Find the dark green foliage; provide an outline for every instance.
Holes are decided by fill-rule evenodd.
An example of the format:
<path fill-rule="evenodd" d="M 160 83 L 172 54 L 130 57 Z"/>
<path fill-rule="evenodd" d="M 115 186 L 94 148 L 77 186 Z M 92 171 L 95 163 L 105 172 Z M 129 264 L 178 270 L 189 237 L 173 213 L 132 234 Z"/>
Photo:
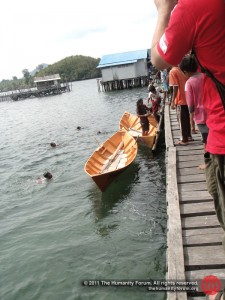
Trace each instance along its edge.
<path fill-rule="evenodd" d="M 39 72 L 35 73 L 35 77 L 39 77 L 48 75 L 59 74 L 61 78 L 62 82 L 65 81 L 73 81 L 89 79 L 101 77 L 101 71 L 95 68 L 98 66 L 100 59 L 93 58 L 88 56 L 77 55 L 75 56 L 71 56 L 63 59 L 45 68 L 39 68 Z M 0 91 L 8 91 L 18 89 L 29 88 L 34 86 L 33 81 L 34 77 L 31 75 L 27 69 L 22 70 L 23 78 L 17 79 L 14 75 L 12 80 L 2 80 L 0 83 Z"/>
<path fill-rule="evenodd" d="M 63 81 L 74 81 L 87 79 L 96 78 L 101 76 L 101 74 L 100 70 L 96 68 L 99 63 L 100 59 L 97 59 L 90 57 L 79 55 L 75 56 L 71 56 L 64 59 L 51 65 L 37 73 L 36 76 L 42 76 L 56 74 L 60 74 L 61 77 Z"/>

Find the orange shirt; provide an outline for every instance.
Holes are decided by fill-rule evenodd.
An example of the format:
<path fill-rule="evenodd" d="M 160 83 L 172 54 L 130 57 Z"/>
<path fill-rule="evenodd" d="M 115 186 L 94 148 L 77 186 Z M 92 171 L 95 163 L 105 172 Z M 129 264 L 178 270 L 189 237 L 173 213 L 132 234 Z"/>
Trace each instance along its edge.
<path fill-rule="evenodd" d="M 185 84 L 187 80 L 187 79 L 182 71 L 177 67 L 173 67 L 170 72 L 169 75 L 169 82 L 170 86 L 176 86 L 178 87 L 178 91 L 175 100 L 175 104 L 178 105 L 187 105 L 185 95 Z"/>

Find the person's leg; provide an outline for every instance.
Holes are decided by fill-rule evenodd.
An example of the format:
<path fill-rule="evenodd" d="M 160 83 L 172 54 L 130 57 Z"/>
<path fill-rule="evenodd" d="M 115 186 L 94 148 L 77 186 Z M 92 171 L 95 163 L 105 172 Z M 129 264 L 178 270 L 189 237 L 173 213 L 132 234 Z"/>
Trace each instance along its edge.
<path fill-rule="evenodd" d="M 181 105 L 180 108 L 180 122 L 181 126 L 182 140 L 184 142 L 188 142 L 188 138 L 191 137 L 190 117 L 189 114 L 188 105 Z"/>
<path fill-rule="evenodd" d="M 146 116 L 146 120 L 141 123 L 142 129 L 142 135 L 144 136 L 148 134 L 149 130 L 149 121 L 147 117 Z"/>
<path fill-rule="evenodd" d="M 215 209 L 218 220 L 220 224 L 224 231 L 225 231 L 225 155 L 215 155 L 207 153 L 204 154 L 205 158 L 206 170 L 205 168 L 206 175 L 207 185 L 209 193 L 212 195 L 214 202 Z M 213 300 L 218 299 L 219 300 L 225 299 L 225 293 L 224 291 L 220 293 L 219 293 L 214 297 L 209 295 L 208 299 Z M 223 247 L 225 252 L 225 235 L 224 235 L 222 243 L 223 243 Z"/>
<path fill-rule="evenodd" d="M 212 196 L 213 197 L 216 214 L 219 222 L 224 231 L 225 231 L 225 155 L 217 155 L 206 153 L 205 152 L 206 173 L 207 187 L 209 192 Z M 225 251 L 225 246 L 224 249 Z"/>
<path fill-rule="evenodd" d="M 206 151 L 206 146 L 208 134 L 208 128 L 206 124 L 197 124 L 197 125 L 202 137 L 202 141 L 204 146 L 204 154 Z M 205 168 L 205 163 L 201 165 L 199 165 L 199 169 L 204 170 Z"/>
<path fill-rule="evenodd" d="M 176 107 L 176 112 L 177 120 L 180 130 L 181 130 L 180 118 L 181 114 L 181 107 L 182 106 L 178 105 Z"/>

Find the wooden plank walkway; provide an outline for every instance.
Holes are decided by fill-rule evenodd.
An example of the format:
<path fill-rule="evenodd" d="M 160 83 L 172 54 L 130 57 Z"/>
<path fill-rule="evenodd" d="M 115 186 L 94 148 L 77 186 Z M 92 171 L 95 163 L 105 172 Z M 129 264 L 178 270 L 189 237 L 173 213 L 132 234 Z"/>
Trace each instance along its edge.
<path fill-rule="evenodd" d="M 222 280 L 225 280 L 225 254 L 222 247 L 222 243 L 223 231 L 220 226 L 216 217 L 212 198 L 208 192 L 204 172 L 197 167 L 204 163 L 203 154 L 204 152 L 200 134 L 193 134 L 194 141 L 185 146 L 175 146 L 180 137 L 180 132 L 175 111 L 170 109 L 168 105 L 165 106 L 165 135 L 167 151 L 167 202 L 168 226 L 167 243 L 168 247 L 167 252 L 167 280 L 172 280 L 201 281 L 205 276 L 212 275 L 216 276 Z M 191 295 L 185 292 L 168 292 L 167 297 L 168 300 L 201 300 L 205 299 L 204 293 L 200 291 Z"/>

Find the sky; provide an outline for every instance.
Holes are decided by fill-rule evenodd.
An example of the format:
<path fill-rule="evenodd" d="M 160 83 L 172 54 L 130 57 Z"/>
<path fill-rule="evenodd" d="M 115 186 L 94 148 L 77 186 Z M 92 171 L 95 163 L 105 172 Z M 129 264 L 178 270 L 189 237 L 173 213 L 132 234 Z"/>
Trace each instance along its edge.
<path fill-rule="evenodd" d="M 41 0 L 37 1 L 25 0 L 9 0 L 1 2 L 0 34 L 1 47 L 0 50 L 0 81 L 4 79 L 12 79 L 13 75 L 19 78 L 23 77 L 22 70 L 26 69 L 30 72 L 34 70 L 37 66 L 43 63 L 52 64 L 66 57 L 78 55 L 90 56 L 96 58 L 100 58 L 104 55 L 150 48 L 153 34 L 156 22 L 157 12 L 153 0 L 138 0 L 140 1 L 116 0 L 111 1 L 103 0 Z"/>

